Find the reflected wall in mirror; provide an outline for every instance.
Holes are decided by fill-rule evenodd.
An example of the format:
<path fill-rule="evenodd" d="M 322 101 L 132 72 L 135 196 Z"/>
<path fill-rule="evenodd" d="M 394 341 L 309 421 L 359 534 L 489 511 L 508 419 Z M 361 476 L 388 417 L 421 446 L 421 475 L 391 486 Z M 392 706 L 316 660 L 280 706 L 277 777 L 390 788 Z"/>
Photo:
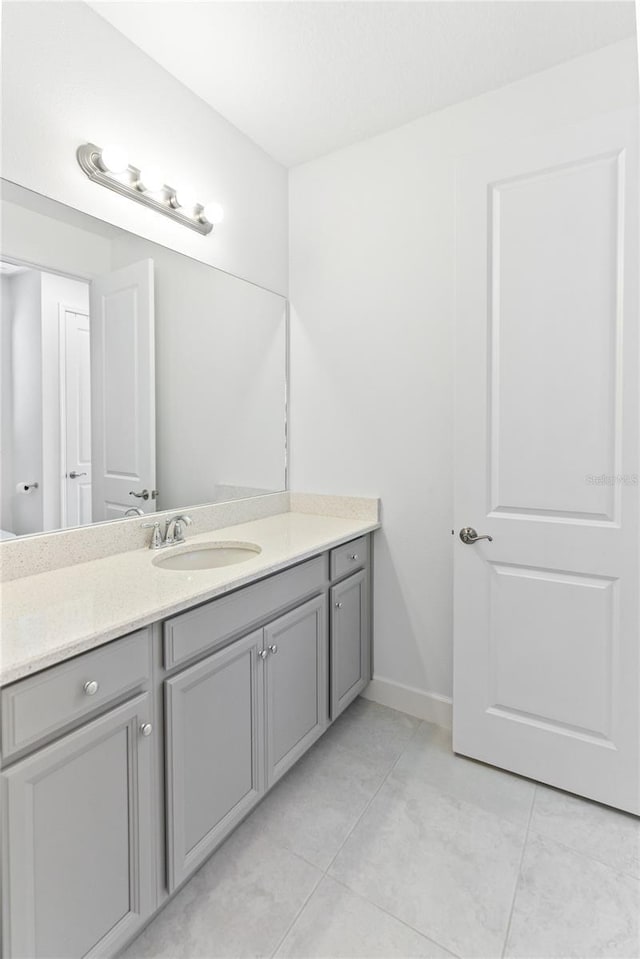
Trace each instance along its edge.
<path fill-rule="evenodd" d="M 8 538 L 145 513 L 275 492 L 286 488 L 286 417 L 288 330 L 287 302 L 281 296 L 3 180 L 0 261 L 0 538 Z"/>

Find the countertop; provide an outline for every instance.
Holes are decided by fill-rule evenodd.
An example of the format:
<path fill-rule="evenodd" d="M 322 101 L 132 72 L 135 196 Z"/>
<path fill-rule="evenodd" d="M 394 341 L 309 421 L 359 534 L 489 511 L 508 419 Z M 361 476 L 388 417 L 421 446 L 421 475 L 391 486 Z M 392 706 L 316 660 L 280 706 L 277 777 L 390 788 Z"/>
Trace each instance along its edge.
<path fill-rule="evenodd" d="M 155 557 L 169 554 L 143 548 L 6 582 L 1 586 L 0 687 L 8 684 L 175 613 L 276 572 L 379 527 L 378 522 L 292 512 L 280 514 L 193 536 L 187 536 L 187 545 L 215 542 L 240 541 L 260 545 L 261 553 L 241 564 L 216 569 L 184 571 L 164 570 L 152 564 Z"/>

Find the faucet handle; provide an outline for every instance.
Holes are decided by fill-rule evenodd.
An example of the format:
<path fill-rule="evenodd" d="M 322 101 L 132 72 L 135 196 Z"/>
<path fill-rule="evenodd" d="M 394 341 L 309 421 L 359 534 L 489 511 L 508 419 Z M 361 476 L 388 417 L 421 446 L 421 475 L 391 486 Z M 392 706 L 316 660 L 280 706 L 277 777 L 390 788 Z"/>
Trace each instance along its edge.
<path fill-rule="evenodd" d="M 159 522 L 156 521 L 152 523 L 145 523 L 141 525 L 141 528 L 146 529 L 153 529 L 153 531 L 149 546 L 150 549 L 159 549 L 163 544 L 163 540 Z"/>

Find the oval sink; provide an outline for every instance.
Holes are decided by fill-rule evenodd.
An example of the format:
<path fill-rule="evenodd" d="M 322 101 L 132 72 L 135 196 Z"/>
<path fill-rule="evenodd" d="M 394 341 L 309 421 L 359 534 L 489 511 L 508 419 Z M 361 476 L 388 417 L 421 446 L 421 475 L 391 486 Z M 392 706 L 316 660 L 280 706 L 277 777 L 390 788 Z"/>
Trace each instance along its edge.
<path fill-rule="evenodd" d="M 153 558 L 153 564 L 161 569 L 189 571 L 210 569 L 232 565 L 244 562 L 253 558 L 261 552 L 261 548 L 256 544 L 237 542 L 222 542 L 220 543 L 205 543 L 186 548 L 179 552 L 170 552 Z"/>

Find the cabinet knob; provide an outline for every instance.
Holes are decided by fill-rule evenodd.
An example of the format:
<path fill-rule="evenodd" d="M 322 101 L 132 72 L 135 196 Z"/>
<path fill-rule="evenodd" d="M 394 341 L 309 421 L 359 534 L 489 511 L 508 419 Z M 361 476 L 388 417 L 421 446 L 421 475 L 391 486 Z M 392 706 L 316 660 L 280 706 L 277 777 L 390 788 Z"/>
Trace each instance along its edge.
<path fill-rule="evenodd" d="M 84 693 L 88 696 L 92 696 L 96 694 L 99 688 L 99 684 L 96 680 L 92 680 L 84 683 L 83 689 Z"/>
<path fill-rule="evenodd" d="M 268 654 L 268 650 L 267 649 L 263 649 L 258 652 L 258 656 L 264 660 L 266 658 Z"/>
<path fill-rule="evenodd" d="M 272 644 L 270 645 L 269 646 L 269 651 L 273 654 L 277 654 L 278 650 L 277 644 Z"/>
<path fill-rule="evenodd" d="M 335 608 L 338 609 L 339 609 L 343 608 L 343 603 L 341 602 L 336 602 L 335 604 Z"/>
<path fill-rule="evenodd" d="M 350 559 L 353 561 L 358 561 L 359 557 L 357 553 L 353 553 L 352 555 L 351 553 Z"/>
<path fill-rule="evenodd" d="M 152 724 L 147 722 L 148 723 L 142 723 L 140 727 L 140 731 L 142 736 L 146 737 L 150 736 L 153 730 Z"/>

